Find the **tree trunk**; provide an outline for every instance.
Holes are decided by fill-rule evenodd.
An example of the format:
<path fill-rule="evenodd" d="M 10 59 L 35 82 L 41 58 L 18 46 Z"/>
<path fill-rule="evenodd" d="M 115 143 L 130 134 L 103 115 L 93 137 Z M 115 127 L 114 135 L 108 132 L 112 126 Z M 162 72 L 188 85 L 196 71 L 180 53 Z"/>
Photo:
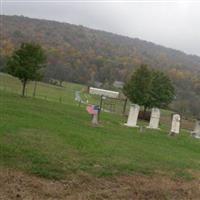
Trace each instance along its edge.
<path fill-rule="evenodd" d="M 26 84 L 27 82 L 28 81 L 24 80 L 22 82 L 22 97 L 26 96 L 25 95 Z"/>
<path fill-rule="evenodd" d="M 35 97 L 36 93 L 37 81 L 35 81 L 33 94 L 33 97 Z"/>
<path fill-rule="evenodd" d="M 126 112 L 126 108 L 128 99 L 126 98 L 124 102 L 123 110 L 123 114 L 124 116 Z"/>
<path fill-rule="evenodd" d="M 145 121 L 146 116 L 146 112 L 147 108 L 148 107 L 144 106 L 143 114 L 143 118 Z"/>

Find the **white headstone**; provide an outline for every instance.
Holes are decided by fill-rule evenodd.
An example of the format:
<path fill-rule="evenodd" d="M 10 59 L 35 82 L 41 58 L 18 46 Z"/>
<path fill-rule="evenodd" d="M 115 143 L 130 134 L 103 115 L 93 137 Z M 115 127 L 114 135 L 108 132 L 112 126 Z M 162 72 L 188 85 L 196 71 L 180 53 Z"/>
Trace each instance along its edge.
<path fill-rule="evenodd" d="M 131 104 L 128 118 L 127 123 L 124 125 L 131 127 L 137 127 L 137 121 L 139 113 L 140 107 L 139 105 L 135 104 Z"/>
<path fill-rule="evenodd" d="M 200 120 L 196 120 L 194 131 L 192 131 L 192 135 L 196 138 L 200 139 Z"/>
<path fill-rule="evenodd" d="M 157 108 L 152 108 L 150 122 L 148 127 L 146 128 L 159 129 L 160 114 L 160 110 Z"/>
<path fill-rule="evenodd" d="M 172 118 L 172 122 L 171 127 L 170 135 L 175 135 L 179 134 L 180 130 L 180 122 L 181 118 L 179 114 L 173 114 Z"/>
<path fill-rule="evenodd" d="M 93 116 L 92 114 L 92 124 L 94 125 L 98 125 L 98 114 L 94 114 Z"/>

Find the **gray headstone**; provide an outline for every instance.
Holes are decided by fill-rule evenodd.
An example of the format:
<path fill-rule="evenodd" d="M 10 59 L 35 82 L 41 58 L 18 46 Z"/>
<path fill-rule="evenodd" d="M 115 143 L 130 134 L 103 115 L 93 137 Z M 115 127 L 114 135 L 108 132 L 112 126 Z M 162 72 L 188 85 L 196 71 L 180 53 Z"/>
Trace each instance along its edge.
<path fill-rule="evenodd" d="M 181 118 L 179 114 L 173 114 L 172 118 L 172 122 L 171 127 L 170 135 L 176 135 L 180 133 L 180 124 Z"/>
<path fill-rule="evenodd" d="M 193 131 L 192 132 L 192 136 L 194 136 L 196 138 L 200 139 L 200 120 L 196 120 L 195 125 L 195 127 Z"/>
<path fill-rule="evenodd" d="M 92 116 L 92 124 L 94 125 L 98 125 L 98 114 L 96 114 Z"/>
<path fill-rule="evenodd" d="M 160 110 L 157 108 L 152 108 L 150 122 L 148 127 L 147 128 L 155 129 L 159 129 L 160 114 Z"/>
<path fill-rule="evenodd" d="M 137 121 L 139 113 L 140 107 L 139 105 L 135 104 L 131 104 L 128 118 L 127 123 L 123 124 L 129 127 L 137 127 Z"/>
<path fill-rule="evenodd" d="M 82 101 L 80 96 L 80 92 L 78 91 L 76 91 L 75 94 L 75 101 L 81 102 Z"/>

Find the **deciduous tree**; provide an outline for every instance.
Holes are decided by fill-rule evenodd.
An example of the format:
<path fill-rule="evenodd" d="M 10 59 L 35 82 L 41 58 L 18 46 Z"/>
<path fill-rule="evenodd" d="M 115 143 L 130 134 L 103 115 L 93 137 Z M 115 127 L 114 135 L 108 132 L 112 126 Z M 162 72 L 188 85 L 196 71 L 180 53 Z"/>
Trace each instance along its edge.
<path fill-rule="evenodd" d="M 157 107 L 159 108 L 163 108 L 165 107 L 173 100 L 174 96 L 174 88 L 168 76 L 164 74 L 164 73 L 157 70 L 151 70 L 146 66 L 148 65 L 141 65 L 134 73 L 131 78 L 125 85 L 123 89 L 124 93 L 129 99 L 132 102 L 144 107 L 144 112 L 145 112 L 147 108 Z"/>
<path fill-rule="evenodd" d="M 46 57 L 42 48 L 39 44 L 31 43 L 22 43 L 20 48 L 14 51 L 12 55 L 8 60 L 7 64 L 7 68 L 6 68 L 8 73 L 18 78 L 19 78 L 22 83 L 22 96 L 24 96 L 25 92 L 26 85 L 29 80 L 39 80 L 41 77 L 41 73 L 40 69 L 44 67 L 45 65 Z"/>

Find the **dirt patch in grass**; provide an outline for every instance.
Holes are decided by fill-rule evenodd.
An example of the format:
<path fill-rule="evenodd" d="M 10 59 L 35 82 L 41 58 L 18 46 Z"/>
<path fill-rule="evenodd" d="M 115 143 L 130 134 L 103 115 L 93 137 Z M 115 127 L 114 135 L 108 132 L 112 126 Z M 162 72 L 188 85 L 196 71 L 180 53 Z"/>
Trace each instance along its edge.
<path fill-rule="evenodd" d="M 95 199 L 135 199 L 133 200 L 144 199 L 148 200 L 153 199 L 171 199 L 183 200 L 190 199 L 199 199 L 200 195 L 200 180 L 187 181 L 179 180 L 173 180 L 169 178 L 161 176 L 148 177 L 139 175 L 125 176 L 106 178 L 96 178 L 86 175 L 82 175 L 70 177 L 68 179 L 60 181 L 53 181 L 16 171 L 1 169 L 0 174 L 0 200 L 8 200 L 12 199 L 21 200 L 59 200 L 66 199 L 71 200 L 84 199 L 82 200 Z"/>

